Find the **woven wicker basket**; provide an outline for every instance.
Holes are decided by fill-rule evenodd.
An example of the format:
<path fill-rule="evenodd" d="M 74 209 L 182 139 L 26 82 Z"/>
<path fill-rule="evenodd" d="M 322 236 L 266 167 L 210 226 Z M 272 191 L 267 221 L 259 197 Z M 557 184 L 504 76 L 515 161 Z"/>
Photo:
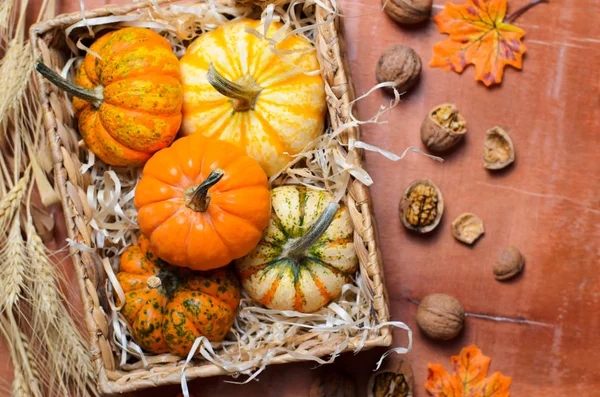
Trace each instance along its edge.
<path fill-rule="evenodd" d="M 101 392 L 111 394 L 180 382 L 183 359 L 174 360 L 171 355 L 155 356 L 147 367 L 128 371 L 120 367 L 116 358 L 117 349 L 110 331 L 108 319 L 109 307 L 105 291 L 105 274 L 91 253 L 71 248 L 71 257 L 75 267 L 82 298 L 92 357 L 98 376 L 98 384 Z M 54 160 L 55 188 L 61 196 L 69 238 L 75 241 L 89 241 L 91 229 L 87 221 L 90 209 L 86 202 L 86 193 L 89 180 L 78 171 L 84 157 L 69 109 L 71 105 L 65 94 L 39 77 L 44 108 L 44 120 Z M 324 8 L 313 5 L 316 9 L 317 23 L 329 20 L 333 22 L 319 25 L 316 46 L 326 87 L 329 122 L 333 129 L 350 121 L 349 104 L 354 96 L 345 46 L 341 19 Z M 380 324 L 389 321 L 388 299 L 384 284 L 381 258 L 378 247 L 375 223 L 367 187 L 357 180 L 350 179 L 346 199 L 355 228 L 355 244 L 360 262 L 360 271 L 374 297 L 371 305 L 372 325 Z M 63 68 L 71 53 L 65 42 L 65 29 L 83 19 L 81 13 L 73 13 L 37 24 L 31 29 L 31 37 L 37 56 L 47 65 L 58 71 Z M 391 344 L 392 336 L 388 325 L 371 332 L 365 343 L 358 335 L 352 339 L 346 350 L 351 350 L 362 344 L 363 349 Z M 124 15 L 152 5 L 148 1 L 122 6 L 112 6 L 85 12 L 85 19 L 114 15 Z M 186 379 L 227 374 L 226 370 L 207 362 L 193 362 L 186 366 Z M 334 353 L 331 348 L 316 343 L 307 353 L 321 357 Z M 286 353 L 274 356 L 270 363 L 277 364 L 300 361 Z M 343 132 L 342 140 L 359 139 L 359 128 L 352 127 Z M 351 163 L 361 168 L 361 152 L 351 148 Z M 328 7 L 332 6 L 328 0 L 321 0 Z M 228 4 L 235 6 L 232 0 Z"/>

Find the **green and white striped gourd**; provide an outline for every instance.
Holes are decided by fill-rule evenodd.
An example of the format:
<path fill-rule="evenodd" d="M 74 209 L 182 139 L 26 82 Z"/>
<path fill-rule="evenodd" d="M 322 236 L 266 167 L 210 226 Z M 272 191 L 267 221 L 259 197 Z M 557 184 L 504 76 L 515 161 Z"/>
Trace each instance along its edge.
<path fill-rule="evenodd" d="M 330 193 L 300 186 L 283 186 L 273 189 L 271 196 L 271 217 L 269 225 L 257 247 L 248 255 L 236 261 L 236 267 L 241 279 L 243 287 L 251 298 L 269 308 L 279 310 L 293 310 L 301 312 L 314 312 L 339 296 L 343 286 L 359 266 L 353 242 L 353 229 L 348 207 L 333 202 L 333 197 Z"/>

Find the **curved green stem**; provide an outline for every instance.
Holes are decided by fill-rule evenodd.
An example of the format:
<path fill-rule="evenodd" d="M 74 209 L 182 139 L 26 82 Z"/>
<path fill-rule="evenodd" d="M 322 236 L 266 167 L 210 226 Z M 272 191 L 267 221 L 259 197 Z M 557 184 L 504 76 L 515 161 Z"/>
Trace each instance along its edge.
<path fill-rule="evenodd" d="M 303 236 L 295 240 L 290 241 L 283 251 L 282 256 L 289 257 L 297 257 L 303 255 L 306 251 L 309 248 L 323 235 L 330 225 L 340 207 L 340 205 L 334 202 L 330 202 L 319 217 L 311 226 Z"/>
<path fill-rule="evenodd" d="M 259 95 L 262 89 L 254 79 L 249 74 L 239 79 L 235 82 L 228 80 L 215 69 L 211 62 L 207 75 L 207 79 L 213 88 L 223 95 L 231 99 L 235 111 L 246 111 L 254 108 Z"/>
<path fill-rule="evenodd" d="M 206 180 L 196 187 L 193 187 L 186 190 L 184 199 L 187 207 L 197 212 L 205 212 L 208 208 L 210 201 L 209 189 L 215 185 L 224 176 L 224 171 L 217 168 L 210 173 Z"/>
<path fill-rule="evenodd" d="M 92 90 L 80 87 L 70 82 L 62 77 L 57 73 L 39 60 L 36 65 L 36 70 L 52 83 L 61 89 L 74 96 L 87 101 L 97 108 L 103 103 L 102 86 L 99 86 L 96 90 Z"/>

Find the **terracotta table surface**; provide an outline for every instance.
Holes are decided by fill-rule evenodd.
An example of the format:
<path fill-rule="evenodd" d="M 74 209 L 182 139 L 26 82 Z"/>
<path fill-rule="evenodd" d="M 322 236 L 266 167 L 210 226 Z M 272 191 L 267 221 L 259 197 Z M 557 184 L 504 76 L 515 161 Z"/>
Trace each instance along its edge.
<path fill-rule="evenodd" d="M 455 102 L 468 123 L 467 140 L 441 164 L 413 153 L 397 163 L 367 152 L 367 167 L 375 182 L 371 190 L 378 224 L 392 317 L 409 325 L 414 330 L 414 348 L 405 357 L 416 371 L 416 397 L 427 395 L 424 389 L 428 362 L 440 363 L 450 370 L 450 356 L 474 343 L 492 358 L 491 370 L 513 377 L 512 394 L 517 397 L 540 396 L 600 396 L 600 147 L 600 24 L 596 23 L 600 8 L 598 0 L 555 0 L 532 9 L 516 22 L 528 32 L 524 42 L 528 49 L 523 72 L 508 68 L 502 86 L 490 89 L 475 81 L 473 67 L 460 75 L 428 67 L 434 43 L 444 38 L 432 22 L 412 29 L 399 28 L 382 13 L 376 0 L 345 0 L 340 3 L 348 16 L 368 15 L 345 20 L 352 70 L 357 93 L 362 94 L 375 85 L 374 69 L 380 55 L 388 46 L 402 42 L 417 50 L 425 65 L 418 88 L 403 97 L 400 105 L 387 114 L 388 124 L 363 126 L 363 137 L 366 142 L 399 154 L 408 146 L 422 147 L 418 128 L 427 111 L 438 103 Z M 224 383 L 227 378 L 204 379 L 190 383 L 194 396 L 307 396 L 309 385 L 317 373 L 313 362 L 270 367 L 259 376 L 259 381 L 243 386 Z M 465 332 L 453 342 L 437 343 L 424 338 L 415 324 L 416 305 L 408 299 L 418 300 L 433 292 L 444 292 L 459 298 L 468 312 L 486 314 L 490 319 L 467 317 Z M 412 180 L 425 177 L 433 179 L 443 192 L 446 208 L 442 224 L 429 236 L 415 236 L 404 231 L 396 211 L 402 192 Z M 512 169 L 492 174 L 482 167 L 482 149 L 485 130 L 498 124 L 510 132 L 516 147 L 517 159 Z M 515 243 L 528 259 L 525 272 L 514 281 L 501 283 L 494 280 L 491 268 L 500 250 Z M 362 397 L 373 366 L 385 348 L 356 354 L 344 354 L 333 366 L 354 375 Z M 471 248 L 458 242 L 450 234 L 450 224 L 456 216 L 465 211 L 474 212 L 485 221 L 485 236 Z M 361 118 L 368 119 L 390 98 L 378 92 L 357 104 Z M 174 396 L 179 390 L 178 386 L 131 394 L 137 396 Z M 59 0 L 61 12 L 78 10 L 78 0 Z M 395 331 L 394 345 L 406 345 L 405 331 Z M 105 0 L 86 0 L 87 9 L 106 4 Z M 435 0 L 434 13 L 439 13 L 445 1 Z M 510 0 L 513 10 L 528 0 Z"/>

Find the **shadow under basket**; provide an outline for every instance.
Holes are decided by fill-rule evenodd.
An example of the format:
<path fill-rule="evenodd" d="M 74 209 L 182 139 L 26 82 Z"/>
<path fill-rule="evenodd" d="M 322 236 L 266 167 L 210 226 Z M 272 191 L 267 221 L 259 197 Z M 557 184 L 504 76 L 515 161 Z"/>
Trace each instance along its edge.
<path fill-rule="evenodd" d="M 82 298 L 92 360 L 96 371 L 99 391 L 109 394 L 122 393 L 156 386 L 180 383 L 183 365 L 187 380 L 235 373 L 198 355 L 186 364 L 186 358 L 166 354 L 158 355 L 146 354 L 144 362 L 133 355 L 124 353 L 113 328 L 117 316 L 111 308 L 111 294 L 105 265 L 116 258 L 103 258 L 99 249 L 81 249 L 82 245 L 94 247 L 92 221 L 94 208 L 88 203 L 88 187 L 94 183 L 88 172 L 81 171 L 89 155 L 81 141 L 72 115 L 70 97 L 38 75 L 43 104 L 45 129 L 48 135 L 54 162 L 54 187 L 61 197 L 69 239 L 77 244 L 71 244 L 70 251 Z M 254 370 L 266 364 L 281 364 L 314 358 L 335 356 L 340 352 L 392 345 L 392 335 L 389 326 L 389 305 L 384 283 L 382 263 L 368 188 L 346 170 L 345 192 L 343 200 L 348 207 L 354 227 L 354 243 L 360 265 L 354 280 L 361 280 L 356 290 L 365 291 L 363 312 L 368 317 L 363 328 L 342 327 L 322 333 L 298 330 L 294 340 L 279 349 L 258 345 L 256 351 L 242 352 L 248 357 L 259 357 L 269 351 L 279 352 L 270 356 L 267 362 L 258 360 Z M 143 2 L 120 6 L 110 6 L 85 12 L 85 19 L 81 13 L 68 14 L 36 24 L 30 31 L 37 58 L 56 71 L 73 70 L 68 60 L 85 54 L 83 45 L 90 45 L 88 24 L 96 33 L 142 21 L 139 25 L 157 29 L 162 24 L 195 26 L 198 32 L 211 29 L 238 15 L 258 19 L 265 15 L 265 2 L 260 0 L 247 1 L 220 0 L 176 7 L 177 3 Z M 294 24 L 314 25 L 311 40 L 315 43 L 327 97 L 327 124 L 329 133 L 353 120 L 351 103 L 354 97 L 339 8 L 330 0 L 323 0 L 320 6 L 311 1 L 294 1 L 302 21 L 294 20 Z M 357 170 L 362 169 L 362 152 L 347 143 L 352 139 L 359 140 L 359 127 L 352 126 L 343 130 L 334 142 L 345 153 L 345 161 Z M 284 14 L 290 6 L 289 0 L 270 1 L 277 4 L 270 9 Z M 214 350 L 216 355 L 230 354 L 217 345 Z M 180 42 L 189 44 L 191 37 Z M 286 322 L 295 321 L 291 316 Z"/>

